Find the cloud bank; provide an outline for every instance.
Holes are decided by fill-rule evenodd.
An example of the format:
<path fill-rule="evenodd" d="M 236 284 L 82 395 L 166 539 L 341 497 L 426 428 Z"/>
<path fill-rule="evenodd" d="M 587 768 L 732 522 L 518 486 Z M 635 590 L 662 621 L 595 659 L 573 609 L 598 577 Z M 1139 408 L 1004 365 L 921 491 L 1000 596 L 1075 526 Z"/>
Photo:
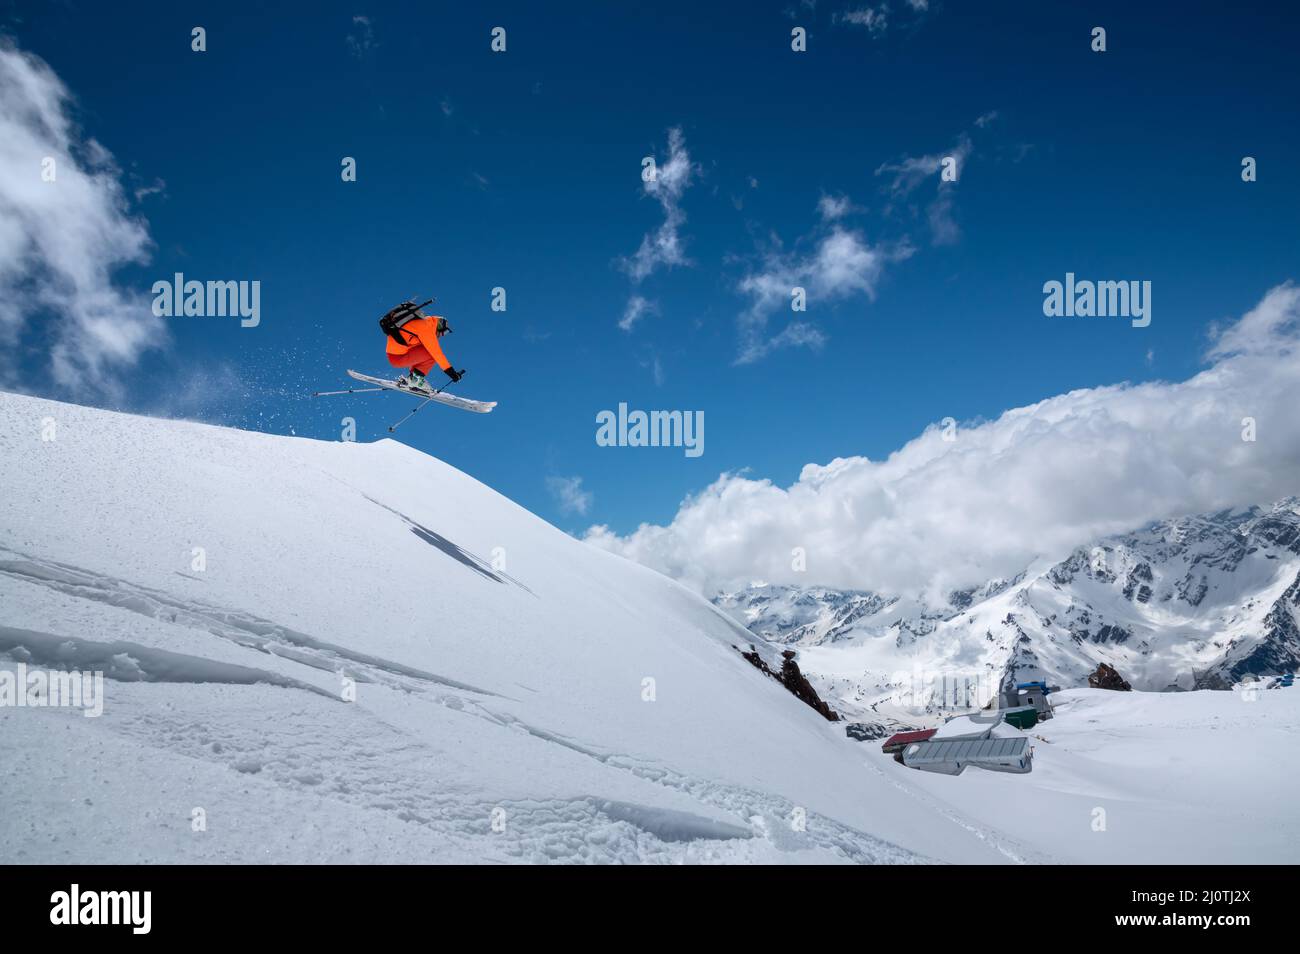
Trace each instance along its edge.
<path fill-rule="evenodd" d="M 0 40 L 0 196 L 0 368 L 0 380 L 12 382 L 17 378 L 16 345 L 40 317 L 51 319 L 39 329 L 53 381 L 74 394 L 117 390 L 117 374 L 135 363 L 144 351 L 157 345 L 166 336 L 163 322 L 152 314 L 147 296 L 117 289 L 111 279 L 116 268 L 146 260 L 150 242 L 145 222 L 130 216 L 119 172 L 110 154 L 96 140 L 82 140 L 70 116 L 70 92 L 45 62 Z"/>
<path fill-rule="evenodd" d="M 1300 491 L 1300 288 L 1289 283 L 1274 288 L 1240 320 L 1214 332 L 1205 370 L 1185 381 L 1117 385 L 1077 390 L 1005 412 L 995 420 L 955 428 L 955 440 L 944 440 L 945 428 L 934 424 L 882 462 L 856 456 L 806 466 L 790 488 L 728 472 L 683 504 L 669 526 L 644 525 L 625 537 L 599 525 L 588 530 L 587 541 L 652 567 L 707 593 L 754 580 L 933 594 L 1016 573 L 1038 557 L 1058 557 L 1100 535 L 1125 531 L 1149 520 L 1271 501 Z M 806 550 L 807 572 L 792 570 L 794 547 Z M 1255 420 L 1256 441 L 1243 440 L 1246 417 Z"/>

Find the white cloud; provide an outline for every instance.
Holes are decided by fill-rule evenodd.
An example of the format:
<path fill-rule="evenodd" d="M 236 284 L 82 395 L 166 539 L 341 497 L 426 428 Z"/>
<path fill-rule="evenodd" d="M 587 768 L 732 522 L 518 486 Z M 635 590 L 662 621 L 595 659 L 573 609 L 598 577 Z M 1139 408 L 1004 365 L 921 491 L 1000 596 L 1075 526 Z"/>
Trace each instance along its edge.
<path fill-rule="evenodd" d="M 152 195 L 165 193 L 166 185 L 165 181 L 160 178 L 156 178 L 152 184 L 138 186 L 132 191 L 137 202 L 139 202 Z"/>
<path fill-rule="evenodd" d="M 47 342 L 51 380 L 74 394 L 117 389 L 117 373 L 134 364 L 145 350 L 161 344 L 166 335 L 164 323 L 152 313 L 147 295 L 119 290 L 112 282 L 113 272 L 122 265 L 146 261 L 150 243 L 146 222 L 130 216 L 120 173 L 108 151 L 93 139 L 82 140 L 69 115 L 70 92 L 43 60 L 0 42 L 0 196 L 0 344 L 9 356 L 18 337 L 29 331 Z M 0 378 L 15 379 L 12 357 L 0 358 Z M 44 181 L 42 174 L 45 160 L 53 160 L 54 181 Z"/>
<path fill-rule="evenodd" d="M 963 133 L 954 146 L 946 152 L 917 156 L 905 156 L 896 163 L 884 163 L 876 169 L 876 176 L 887 174 L 893 175 L 887 190 L 895 201 L 904 201 L 919 187 L 928 181 L 935 182 L 936 194 L 926 209 L 926 216 L 931 228 L 932 239 L 935 245 L 953 244 L 960 238 L 960 231 L 953 214 L 956 181 L 944 181 L 940 175 L 945 159 L 953 158 L 958 181 L 964 173 L 967 162 L 973 151 L 971 138 Z"/>
<path fill-rule="evenodd" d="M 877 5 L 852 8 L 837 12 L 832 17 L 832 23 L 844 23 L 864 28 L 875 38 L 883 36 L 890 27 L 891 8 L 888 3 L 883 2 Z M 905 27 L 919 24 L 931 7 L 929 0 L 905 0 L 902 8 L 905 14 L 909 11 L 913 15 L 910 19 L 905 15 L 900 19 Z"/>
<path fill-rule="evenodd" d="M 645 193 L 655 198 L 660 204 L 664 214 L 664 221 L 658 229 L 645 235 L 636 253 L 620 262 L 634 283 L 640 283 L 658 269 L 690 264 L 684 252 L 681 230 L 687 219 L 679 203 L 698 171 L 691 161 L 681 128 L 669 129 L 667 161 L 656 166 L 656 176 L 650 181 L 642 181 Z"/>
<path fill-rule="evenodd" d="M 888 6 L 883 3 L 879 6 L 874 8 L 870 7 L 844 11 L 836 14 L 833 19 L 837 22 L 844 22 L 865 28 L 873 35 L 881 35 L 888 29 Z"/>
<path fill-rule="evenodd" d="M 651 353 L 649 357 L 639 361 L 641 367 L 649 369 L 653 380 L 656 386 L 662 386 L 666 378 L 662 363 L 658 355 Z"/>
<path fill-rule="evenodd" d="M 768 336 L 769 319 L 781 310 L 790 308 L 793 289 L 797 286 L 806 289 L 809 305 L 843 299 L 859 294 L 873 298 L 886 264 L 909 257 L 913 250 L 906 246 L 889 247 L 869 245 L 862 233 L 833 223 L 808 254 L 787 253 L 778 248 L 765 254 L 759 268 L 746 274 L 738 284 L 738 291 L 751 299 L 750 307 L 739 317 L 740 345 L 737 364 L 752 363 L 778 348 L 801 345 L 820 347 L 825 341 L 825 335 L 804 319 L 796 319 L 776 336 Z"/>
<path fill-rule="evenodd" d="M 1283 347 L 1293 351 L 1300 336 L 1300 288 L 1290 282 L 1273 289 L 1260 303 L 1237 322 L 1225 328 L 1212 328 L 1214 343 L 1209 352 L 1210 358 L 1222 358 L 1232 355 L 1264 356 L 1274 349 Z"/>
<path fill-rule="evenodd" d="M 375 37 L 372 22 L 368 16 L 358 15 L 352 17 L 352 27 L 346 38 L 346 42 L 352 55 L 361 59 L 378 47 Z"/>
<path fill-rule="evenodd" d="M 657 309 L 654 303 L 639 295 L 634 294 L 629 299 L 622 317 L 618 323 L 621 330 L 630 331 L 641 318 L 648 314 L 654 313 Z"/>
<path fill-rule="evenodd" d="M 823 221 L 833 221 L 844 217 L 852 212 L 857 211 L 855 207 L 847 196 L 842 196 L 823 195 L 820 199 L 818 205 L 818 211 Z"/>
<path fill-rule="evenodd" d="M 748 363 L 772 351 L 793 347 L 808 347 L 815 351 L 819 350 L 825 345 L 827 337 L 820 329 L 808 322 L 796 320 L 787 325 L 781 332 L 760 344 L 750 352 L 746 353 L 737 363 Z"/>
<path fill-rule="evenodd" d="M 904 156 L 896 163 L 883 163 L 874 171 L 877 176 L 888 173 L 894 175 L 889 187 L 892 195 L 898 198 L 905 198 L 932 176 L 936 181 L 944 159 L 950 157 L 955 158 L 959 177 L 972 150 L 972 144 L 969 136 L 963 134 L 951 150 L 920 156 Z"/>
<path fill-rule="evenodd" d="M 931 232 L 932 241 L 935 246 L 956 244 L 960 238 L 960 229 L 954 216 L 954 207 L 955 199 L 953 182 L 940 183 L 937 195 L 927 208 L 926 213 Z"/>
<path fill-rule="evenodd" d="M 1057 558 L 1098 536 L 1133 528 L 1149 520 L 1274 500 L 1300 492 L 1300 416 L 1295 410 L 1300 384 L 1300 289 L 1290 283 L 1274 289 L 1251 311 L 1216 337 L 1205 370 L 1185 381 L 1106 386 L 1072 391 L 956 430 L 956 441 L 944 441 L 942 427 L 932 426 L 881 462 L 855 456 L 805 467 L 792 487 L 726 473 L 701 493 L 685 500 L 669 526 L 644 525 L 623 538 L 600 526 L 588 531 L 588 541 L 646 564 L 707 592 L 755 579 L 877 589 L 884 592 L 941 592 L 1018 572 L 1037 557 Z M 806 548 L 807 573 L 790 569 L 793 547 Z M 1244 417 L 1257 421 L 1257 441 L 1242 441 Z"/>
<path fill-rule="evenodd" d="M 582 515 L 587 514 L 593 501 L 593 493 L 582 488 L 583 478 L 579 476 L 564 477 L 552 476 L 547 478 L 547 487 L 562 513 Z"/>

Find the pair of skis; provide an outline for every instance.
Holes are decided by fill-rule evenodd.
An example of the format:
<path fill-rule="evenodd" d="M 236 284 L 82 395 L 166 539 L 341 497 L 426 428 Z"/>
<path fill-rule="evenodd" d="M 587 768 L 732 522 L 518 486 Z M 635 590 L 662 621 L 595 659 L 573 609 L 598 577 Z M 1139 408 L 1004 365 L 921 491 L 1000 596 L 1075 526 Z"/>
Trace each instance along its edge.
<path fill-rule="evenodd" d="M 375 386 L 366 388 L 351 388 L 335 391 L 314 392 L 312 397 L 344 394 L 375 393 L 385 390 L 395 390 L 424 400 L 402 418 L 387 429 L 391 433 L 428 403 L 434 402 L 477 413 L 490 413 L 498 402 L 486 402 L 469 399 L 443 392 L 447 385 L 431 391 L 406 386 L 396 381 L 363 374 L 349 369 L 347 373 L 350 377 Z"/>

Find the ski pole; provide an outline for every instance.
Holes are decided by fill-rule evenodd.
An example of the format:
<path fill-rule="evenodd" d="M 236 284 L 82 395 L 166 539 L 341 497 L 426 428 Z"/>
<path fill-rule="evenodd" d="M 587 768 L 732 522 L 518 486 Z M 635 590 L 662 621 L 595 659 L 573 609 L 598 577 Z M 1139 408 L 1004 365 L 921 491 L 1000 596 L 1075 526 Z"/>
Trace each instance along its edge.
<path fill-rule="evenodd" d="M 418 405 L 402 418 L 388 428 L 389 433 L 393 432 L 403 423 L 415 414 L 415 413 L 432 400 L 432 397 L 425 399 L 422 403 Z"/>
<path fill-rule="evenodd" d="M 433 392 L 433 394 L 440 394 L 448 386 L 452 383 L 457 383 L 450 380 L 444 384 Z M 462 379 L 467 372 L 463 371 L 459 373 Z"/>
<path fill-rule="evenodd" d="M 311 397 L 358 393 L 368 393 L 386 390 L 385 388 L 349 388 L 349 389 L 333 391 L 313 392 Z"/>
<path fill-rule="evenodd" d="M 401 419 L 397 422 L 388 428 L 390 433 L 420 410 L 424 406 L 434 399 L 431 395 Z M 448 382 L 431 393 L 435 395 L 441 394 L 443 390 L 453 382 L 449 380 Z M 465 372 L 461 372 L 462 379 Z"/>

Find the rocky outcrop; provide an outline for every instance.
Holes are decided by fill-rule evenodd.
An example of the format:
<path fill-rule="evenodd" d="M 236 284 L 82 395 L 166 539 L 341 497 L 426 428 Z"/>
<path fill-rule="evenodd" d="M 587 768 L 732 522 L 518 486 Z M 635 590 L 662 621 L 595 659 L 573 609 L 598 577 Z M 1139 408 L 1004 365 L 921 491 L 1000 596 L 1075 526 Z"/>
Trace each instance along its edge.
<path fill-rule="evenodd" d="M 1105 663 L 1100 663 L 1097 669 L 1088 676 L 1088 684 L 1089 688 L 1121 691 L 1131 691 L 1131 685 L 1121 677 L 1114 668 Z"/>
<path fill-rule="evenodd" d="M 900 723 L 876 721 L 872 722 L 863 722 L 849 723 L 845 725 L 846 736 L 857 741 L 870 741 L 887 738 L 907 728 Z"/>
<path fill-rule="evenodd" d="M 1152 590 L 1150 584 L 1153 580 L 1152 568 L 1148 562 L 1140 562 L 1130 572 L 1123 592 L 1124 598 L 1145 604 L 1151 600 Z"/>
<path fill-rule="evenodd" d="M 839 721 L 839 716 L 829 705 L 819 698 L 814 688 L 800 670 L 795 660 L 796 652 L 789 650 L 782 651 L 783 661 L 781 675 L 782 682 L 789 690 L 808 705 L 816 710 L 829 721 Z"/>
<path fill-rule="evenodd" d="M 1121 626 L 1117 625 L 1108 624 L 1100 627 L 1095 637 L 1094 641 L 1099 644 L 1110 643 L 1123 643 L 1128 641 L 1132 634 L 1128 630 Z"/>
<path fill-rule="evenodd" d="M 765 674 L 779 682 L 793 694 L 829 721 L 839 721 L 839 716 L 828 704 L 821 700 L 816 691 L 800 670 L 795 660 L 796 653 L 790 649 L 782 652 L 783 662 L 779 672 L 772 670 L 751 643 L 748 652 L 738 649 L 743 657 Z"/>

